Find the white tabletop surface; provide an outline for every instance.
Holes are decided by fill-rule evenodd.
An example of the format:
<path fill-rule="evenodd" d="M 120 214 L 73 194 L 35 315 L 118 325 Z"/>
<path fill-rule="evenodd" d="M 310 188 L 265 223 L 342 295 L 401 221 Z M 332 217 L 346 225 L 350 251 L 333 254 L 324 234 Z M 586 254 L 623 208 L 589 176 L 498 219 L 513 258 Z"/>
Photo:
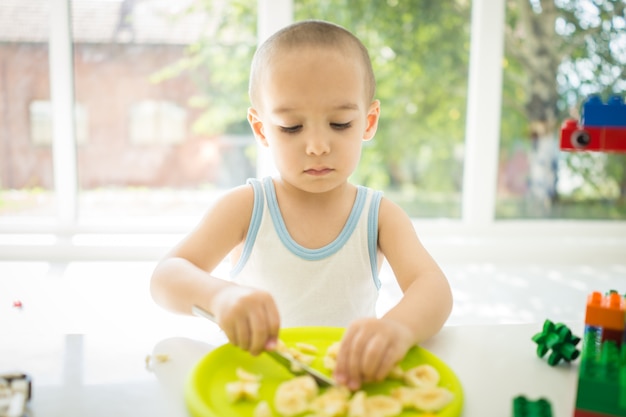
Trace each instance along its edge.
<path fill-rule="evenodd" d="M 29 408 L 31 417 L 138 416 L 188 417 L 182 393 L 187 375 L 201 357 L 212 349 L 212 345 L 197 339 L 180 337 L 156 339 L 150 342 L 127 335 L 96 334 L 70 335 L 28 333 L 3 336 L 0 345 L 0 373 L 15 371 L 29 374 L 33 381 L 33 396 Z M 541 331 L 543 323 L 475 326 L 448 326 L 422 346 L 448 364 L 460 379 L 464 390 L 464 404 L 463 417 L 510 416 L 514 396 L 523 395 L 534 401 L 543 396 L 551 402 L 554 417 L 570 417 L 573 413 L 579 362 L 552 367 L 535 355 L 536 345 L 530 340 L 533 335 Z M 166 354 L 168 361 L 152 364 L 151 369 L 146 368 L 145 357 Z M 566 323 L 576 335 L 582 336 L 582 323 Z"/>

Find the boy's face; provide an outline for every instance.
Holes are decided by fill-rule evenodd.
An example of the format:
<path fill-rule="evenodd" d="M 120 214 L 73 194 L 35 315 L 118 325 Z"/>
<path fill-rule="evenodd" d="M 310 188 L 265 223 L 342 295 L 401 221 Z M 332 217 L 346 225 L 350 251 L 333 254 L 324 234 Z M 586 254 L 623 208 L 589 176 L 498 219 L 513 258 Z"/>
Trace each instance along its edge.
<path fill-rule="evenodd" d="M 357 166 L 360 157 L 362 141 L 372 139 L 376 130 L 379 113 L 379 101 L 369 102 L 365 89 L 365 72 L 356 53 L 352 54 L 329 48 L 306 47 L 299 50 L 291 50 L 274 59 L 259 81 L 259 107 L 250 109 L 248 118 L 257 139 L 271 150 L 278 170 L 284 180 L 301 189 L 310 192 L 324 192 L 344 183 Z"/>

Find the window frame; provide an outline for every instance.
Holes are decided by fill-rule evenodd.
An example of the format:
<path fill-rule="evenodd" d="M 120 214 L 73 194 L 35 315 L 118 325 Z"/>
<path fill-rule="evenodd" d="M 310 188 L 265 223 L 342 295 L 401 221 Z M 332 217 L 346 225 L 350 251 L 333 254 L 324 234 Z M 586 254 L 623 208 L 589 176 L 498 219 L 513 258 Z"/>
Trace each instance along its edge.
<path fill-rule="evenodd" d="M 520 259 L 588 259 L 592 261 L 623 260 L 623 249 L 626 244 L 626 221 L 548 220 L 495 220 L 495 210 L 502 82 L 502 65 L 504 40 L 505 0 L 472 0 L 470 61 L 461 219 L 414 219 L 414 225 L 437 258 L 461 260 Z M 183 220 L 173 224 L 148 223 L 84 225 L 78 224 L 78 198 L 75 129 L 73 114 L 74 101 L 72 43 L 70 28 L 70 0 L 51 0 L 50 63 L 51 99 L 53 103 L 53 151 L 55 194 L 57 214 L 53 224 L 23 223 L 1 227 L 0 233 L 53 233 L 64 236 L 80 233 L 86 234 L 109 233 L 154 233 L 185 234 L 193 225 Z M 258 37 L 260 42 L 278 29 L 290 23 L 293 18 L 293 0 L 258 0 Z M 269 152 L 261 148 L 258 153 L 257 172 L 259 176 L 274 174 Z M 594 250 L 585 256 L 586 250 Z"/>

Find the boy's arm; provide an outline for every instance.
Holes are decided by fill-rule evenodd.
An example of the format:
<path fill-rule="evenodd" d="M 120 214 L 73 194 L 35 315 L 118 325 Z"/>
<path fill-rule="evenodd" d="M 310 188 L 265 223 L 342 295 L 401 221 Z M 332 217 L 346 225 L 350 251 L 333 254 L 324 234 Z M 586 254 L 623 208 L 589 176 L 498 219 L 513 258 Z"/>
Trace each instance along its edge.
<path fill-rule="evenodd" d="M 231 342 L 254 354 L 260 353 L 268 342 L 273 343 L 279 329 L 279 319 L 277 310 L 272 298 L 268 293 L 239 285 L 213 276 L 211 273 L 236 246 L 245 240 L 251 217 L 254 197 L 252 186 L 242 186 L 231 191 L 218 200 L 208 211 L 198 226 L 158 263 L 151 278 L 151 292 L 154 300 L 161 306 L 169 310 L 189 315 L 193 304 L 199 305 L 214 314 L 220 326 L 226 333 Z"/>
<path fill-rule="evenodd" d="M 379 246 L 390 265 L 399 285 L 403 292 L 403 297 L 398 303 L 384 315 L 384 319 L 390 319 L 407 326 L 411 331 L 414 344 L 418 344 L 436 334 L 444 324 L 449 316 L 452 308 L 452 296 L 450 287 L 447 279 L 439 266 L 421 243 L 415 231 L 412 221 L 402 209 L 388 200 L 382 199 L 381 204 L 379 222 Z"/>
<path fill-rule="evenodd" d="M 386 257 L 403 292 L 403 298 L 380 319 L 368 318 L 355 321 L 349 326 L 343 339 L 335 374 L 336 378 L 353 389 L 359 388 L 362 382 L 384 379 L 397 362 L 402 359 L 410 347 L 427 339 L 439 331 L 449 316 L 452 306 L 452 297 L 448 281 L 439 267 L 420 242 L 410 219 L 402 209 L 390 201 L 382 198 L 379 214 L 379 248 Z"/>

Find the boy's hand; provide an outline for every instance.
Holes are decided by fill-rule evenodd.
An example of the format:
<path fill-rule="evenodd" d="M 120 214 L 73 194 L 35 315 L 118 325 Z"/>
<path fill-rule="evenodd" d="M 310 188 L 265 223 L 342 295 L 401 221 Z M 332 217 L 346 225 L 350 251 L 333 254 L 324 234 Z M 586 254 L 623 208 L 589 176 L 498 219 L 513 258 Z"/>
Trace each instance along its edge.
<path fill-rule="evenodd" d="M 222 290 L 215 298 L 213 312 L 219 325 L 223 329 L 231 343 L 255 355 L 259 354 L 267 349 L 272 349 L 276 346 L 280 323 L 280 317 L 274 300 L 269 293 L 248 287 L 235 285 Z"/>
<path fill-rule="evenodd" d="M 337 381 L 352 390 L 358 390 L 363 382 L 382 381 L 396 364 L 404 357 L 406 353 L 414 344 L 412 334 L 409 328 L 402 324 L 390 319 L 367 318 L 355 321 L 349 326 L 341 342 L 341 347 L 338 355 L 334 376 Z"/>

